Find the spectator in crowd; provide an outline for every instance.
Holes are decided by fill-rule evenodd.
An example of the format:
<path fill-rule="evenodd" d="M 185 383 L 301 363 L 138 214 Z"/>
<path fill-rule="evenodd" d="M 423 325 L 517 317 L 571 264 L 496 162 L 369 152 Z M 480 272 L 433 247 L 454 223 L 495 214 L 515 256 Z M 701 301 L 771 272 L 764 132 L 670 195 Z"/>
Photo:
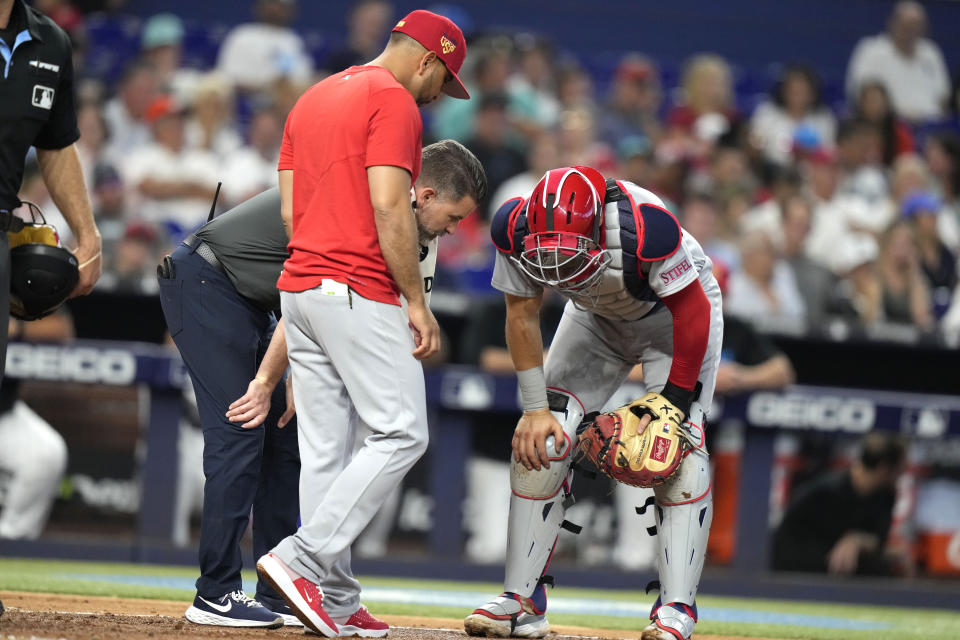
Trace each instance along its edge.
<path fill-rule="evenodd" d="M 670 157 L 690 157 L 696 159 L 706 157 L 711 147 L 718 138 L 729 131 L 738 118 L 734 101 L 732 73 L 730 67 L 722 57 L 714 54 L 702 54 L 692 58 L 685 66 L 682 83 L 682 102 L 674 106 L 669 112 L 667 118 L 668 129 L 660 151 Z"/>
<path fill-rule="evenodd" d="M 526 170 L 526 161 L 523 154 L 513 145 L 512 130 L 507 111 L 509 100 L 505 93 L 484 93 L 478 98 L 474 98 L 479 104 L 474 120 L 473 135 L 463 144 L 475 154 L 485 168 L 489 183 L 490 193 L 494 193 L 507 179 Z M 486 202 L 480 204 L 480 212 L 487 211 L 492 203 Z"/>
<path fill-rule="evenodd" d="M 620 61 L 613 78 L 608 101 L 604 107 L 599 120 L 598 132 L 601 139 L 609 145 L 614 146 L 627 137 L 640 136 L 656 142 L 661 134 L 661 126 L 659 114 L 662 98 L 661 84 L 658 70 L 652 61 L 636 53 L 627 53 Z"/>
<path fill-rule="evenodd" d="M 950 133 L 939 133 L 929 137 L 924 144 L 924 154 L 938 194 L 956 223 L 960 225 L 960 137 Z"/>
<path fill-rule="evenodd" d="M 803 320 L 806 311 L 804 302 L 791 269 L 780 257 L 773 241 L 764 230 L 746 232 L 740 241 L 741 268 L 731 273 L 728 293 L 724 301 L 724 308 L 728 313 L 749 319 L 768 318 L 791 320 Z"/>
<path fill-rule="evenodd" d="M 434 111 L 431 132 L 434 138 L 464 140 L 471 138 L 474 134 L 474 122 L 483 97 L 487 95 L 506 95 L 508 78 L 510 73 L 510 49 L 497 40 L 480 53 L 473 68 L 473 82 L 466 82 L 473 99 L 469 100 L 442 100 Z"/>
<path fill-rule="evenodd" d="M 834 295 L 835 278 L 829 270 L 809 258 L 806 251 L 806 247 L 811 225 L 812 211 L 810 203 L 804 196 L 797 194 L 786 198 L 781 211 L 781 221 L 783 242 L 782 247 L 783 259 L 791 269 L 799 291 L 804 300 L 808 322 L 815 326 L 831 312 Z"/>
<path fill-rule="evenodd" d="M 303 39 L 290 26 L 296 11 L 296 0 L 255 0 L 254 7 L 257 21 L 236 26 L 226 36 L 221 46 L 217 62 L 217 70 L 242 91 L 254 91 L 267 88 L 279 78 L 290 77 L 299 81 L 308 81 L 313 72 L 313 62 L 306 49 Z"/>
<path fill-rule="evenodd" d="M 833 147 L 836 133 L 836 119 L 823 102 L 819 77 L 811 68 L 801 65 L 789 65 L 783 71 L 771 94 L 771 99 L 760 104 L 751 118 L 750 127 L 754 143 L 760 147 L 768 160 L 781 165 L 793 163 L 792 151 L 794 140 L 800 129 L 804 129 L 803 135 L 814 135 L 821 145 Z"/>
<path fill-rule="evenodd" d="M 649 139 L 641 135 L 624 137 L 617 142 L 616 149 L 619 162 L 619 169 L 616 174 L 620 176 L 625 180 L 639 184 L 652 185 L 655 180 L 656 169 L 653 144 Z"/>
<path fill-rule="evenodd" d="M 249 125 L 246 145 L 229 155 L 223 168 L 223 191 L 226 201 L 231 204 L 237 204 L 273 186 L 277 181 L 276 170 L 282 138 L 282 124 L 273 106 L 262 106 L 255 111 Z"/>
<path fill-rule="evenodd" d="M 930 288 L 936 316 L 942 316 L 949 304 L 951 294 L 957 283 L 957 258 L 940 239 L 937 223 L 942 204 L 935 195 L 927 192 L 916 192 L 907 197 L 903 202 L 902 211 L 904 218 L 910 221 L 916 242 L 922 271 Z"/>
<path fill-rule="evenodd" d="M 879 233 L 888 226 L 893 218 L 882 215 L 883 207 L 889 195 L 889 189 L 884 169 L 881 163 L 881 138 L 877 127 L 864 121 L 848 120 L 841 123 L 837 136 L 837 162 L 840 178 L 836 192 L 841 196 L 853 196 L 865 202 L 868 206 L 862 218 L 850 218 L 849 222 L 852 226 L 874 233 Z"/>
<path fill-rule="evenodd" d="M 217 185 L 218 167 L 215 157 L 207 151 L 187 147 L 185 138 L 184 109 L 169 96 L 161 96 L 152 103 L 144 116 L 152 126 L 153 136 L 152 142 L 129 155 L 127 161 L 121 165 L 124 180 L 134 197 L 133 207 L 141 218 L 154 224 L 173 223 L 181 233 L 191 230 L 203 222 L 208 214 Z"/>
<path fill-rule="evenodd" d="M 897 156 L 914 151 L 915 145 L 914 136 L 909 126 L 895 114 L 885 85 L 880 80 L 870 80 L 862 83 L 853 106 L 853 119 L 870 123 L 877 127 L 881 139 L 883 164 L 889 168 Z"/>
<path fill-rule="evenodd" d="M 156 266 L 159 260 L 158 251 L 158 230 L 152 225 L 141 222 L 132 222 L 127 225 L 123 236 L 114 244 L 112 253 L 108 258 L 100 284 L 104 289 L 122 293 L 145 294 L 158 294 L 156 274 Z"/>
<path fill-rule="evenodd" d="M 616 156 L 612 148 L 605 143 L 598 140 L 595 134 L 595 116 L 593 110 L 583 106 L 562 111 L 558 135 L 560 147 L 559 161 L 568 166 L 591 166 L 612 175 L 616 168 Z"/>
<path fill-rule="evenodd" d="M 95 103 L 84 103 L 79 106 L 77 112 L 77 125 L 80 132 L 80 137 L 77 143 L 77 149 L 85 182 L 89 190 L 93 184 L 94 173 L 99 165 L 106 164 L 112 164 L 107 157 L 106 151 L 108 144 L 108 133 L 106 121 L 99 105 Z M 92 203 L 96 208 L 96 202 Z"/>
<path fill-rule="evenodd" d="M 839 278 L 834 308 L 837 314 L 866 327 L 873 325 L 884 320 L 883 287 L 877 267 L 878 246 L 874 236 L 862 233 L 847 233 L 836 246 L 837 255 L 834 261 L 834 270 Z"/>
<path fill-rule="evenodd" d="M 696 191 L 684 199 L 679 218 L 684 229 L 699 241 L 705 253 L 716 263 L 723 264 L 726 269 L 738 269 L 740 265 L 740 252 L 734 238 L 735 231 L 727 227 L 719 211 L 715 200 L 708 192 Z"/>
<path fill-rule="evenodd" d="M 931 192 L 937 195 L 942 205 L 937 217 L 937 231 L 940 239 L 953 254 L 960 253 L 960 200 L 955 200 L 951 205 L 949 188 L 942 189 L 928 166 L 921 157 L 914 153 L 908 153 L 897 158 L 892 168 L 890 181 L 891 187 L 890 198 L 885 205 L 891 220 L 900 217 L 903 202 L 911 195 L 918 192 Z M 941 159 L 935 157 L 930 157 L 935 167 Z M 960 166 L 960 148 L 958 148 L 958 166 Z M 958 186 L 960 186 L 960 176 L 955 176 Z M 937 171 L 943 171 L 944 167 L 940 166 Z"/>
<path fill-rule="evenodd" d="M 275 81 L 268 92 L 269 99 L 275 106 L 277 113 L 281 120 L 281 122 L 285 122 L 288 115 L 298 99 L 312 84 L 308 81 L 296 80 L 289 77 L 284 77 Z"/>
<path fill-rule="evenodd" d="M 354 0 L 347 15 L 347 36 L 341 46 L 332 51 L 323 65 L 325 69 L 331 73 L 336 73 L 351 66 L 364 64 L 374 59 L 381 51 L 385 42 L 384 34 L 388 32 L 393 18 L 393 6 L 388 0 Z"/>
<path fill-rule="evenodd" d="M 551 133 L 544 133 L 534 137 L 528 147 L 526 158 L 526 170 L 512 176 L 503 182 L 490 199 L 488 210 L 490 216 L 505 202 L 510 198 L 520 196 L 526 198 L 531 193 L 533 188 L 542 176 L 555 165 L 559 152 L 559 147 L 555 136 Z M 458 235 L 462 235 L 462 225 Z"/>
<path fill-rule="evenodd" d="M 850 220 L 869 220 L 871 212 L 866 202 L 856 194 L 841 194 L 838 189 L 840 175 L 835 151 L 824 148 L 820 148 L 799 155 L 798 162 L 808 196 L 813 204 L 813 215 L 810 234 L 807 244 L 807 251 L 810 258 L 831 270 L 837 271 L 837 246 L 850 231 Z"/>
<path fill-rule="evenodd" d="M 234 114 L 233 90 L 226 78 L 212 71 L 199 79 L 194 88 L 191 98 L 189 116 L 186 122 L 185 134 L 188 147 L 206 151 L 214 155 L 221 165 L 237 150 L 241 147 L 243 142 L 236 129 Z"/>
<path fill-rule="evenodd" d="M 718 199 L 725 200 L 733 194 L 744 194 L 748 205 L 753 202 L 753 197 L 757 187 L 757 181 L 749 166 L 746 152 L 740 147 L 725 140 L 710 149 L 706 158 L 707 164 L 689 176 L 688 185 L 712 192 Z"/>
<path fill-rule="evenodd" d="M 923 274 L 913 231 L 906 221 L 900 220 L 892 225 L 885 233 L 882 239 L 878 267 L 883 289 L 883 316 L 888 322 L 910 324 L 924 330 L 932 328 L 933 321 L 930 289 Z"/>
<path fill-rule="evenodd" d="M 67 467 L 68 453 L 64 438 L 20 398 L 20 383 L 18 379 L 4 378 L 0 384 L 0 468 L 9 474 L 3 506 L 0 510 L 0 539 L 35 539 L 42 534 L 59 489 L 61 479 Z M 62 308 L 55 313 L 39 320 L 26 322 L 10 317 L 8 330 L 9 340 L 25 340 L 33 342 L 63 342 L 73 338 L 74 333 L 72 321 L 66 311 Z"/>
<path fill-rule="evenodd" d="M 557 96 L 561 110 L 566 110 L 582 108 L 595 109 L 594 92 L 591 76 L 575 61 L 567 60 L 559 64 L 556 74 Z"/>
<path fill-rule="evenodd" d="M 888 433 L 875 432 L 864 436 L 857 455 L 849 469 L 824 475 L 794 489 L 794 495 L 773 540 L 772 564 L 775 570 L 828 573 L 838 575 L 891 575 L 897 570 L 897 560 L 884 549 L 892 521 L 896 484 L 904 464 L 904 446 L 896 436 Z"/>
<path fill-rule="evenodd" d="M 763 183 L 759 185 L 756 193 L 760 201 L 747 209 L 742 215 L 736 229 L 764 229 L 778 245 L 783 243 L 783 210 L 788 200 L 803 193 L 804 183 L 798 169 L 792 165 L 784 165 L 768 164 L 763 174 Z"/>
<path fill-rule="evenodd" d="M 551 45 L 546 39 L 529 34 L 521 34 L 515 40 L 515 48 L 517 56 L 517 70 L 508 77 L 506 88 L 509 99 L 509 111 L 515 127 L 524 137 L 532 137 L 555 127 L 559 121 L 560 104 L 557 98 L 554 83 L 554 70 L 552 64 L 555 54 Z"/>
<path fill-rule="evenodd" d="M 112 256 L 116 242 L 125 234 L 127 225 L 126 188 L 119 173 L 112 165 L 103 163 L 96 166 L 93 171 L 93 182 L 90 190 L 94 216 L 96 222 L 101 232 L 103 252 L 105 256 Z"/>
<path fill-rule="evenodd" d="M 112 157 L 125 158 L 132 152 L 148 144 L 151 139 L 150 127 L 145 118 L 146 111 L 158 95 L 158 78 L 155 70 L 147 62 L 139 61 L 131 64 L 125 71 L 116 95 L 103 108 L 109 134 L 109 153 Z"/>
<path fill-rule="evenodd" d="M 188 100 L 199 77 L 199 73 L 195 70 L 182 67 L 183 42 L 185 33 L 183 23 L 177 15 L 170 13 L 160 13 L 152 16 L 144 23 L 141 33 L 141 57 L 155 70 L 159 87 L 162 92 L 171 94 L 182 100 Z"/>
<path fill-rule="evenodd" d="M 877 80 L 883 83 L 888 91 L 896 113 L 910 122 L 917 123 L 942 117 L 950 89 L 949 77 L 942 53 L 936 43 L 924 37 L 927 24 L 925 8 L 915 0 L 902 0 L 895 5 L 889 19 L 887 33 L 864 38 L 858 43 L 852 54 L 847 71 L 846 87 L 849 100 L 854 100 L 864 82 Z"/>

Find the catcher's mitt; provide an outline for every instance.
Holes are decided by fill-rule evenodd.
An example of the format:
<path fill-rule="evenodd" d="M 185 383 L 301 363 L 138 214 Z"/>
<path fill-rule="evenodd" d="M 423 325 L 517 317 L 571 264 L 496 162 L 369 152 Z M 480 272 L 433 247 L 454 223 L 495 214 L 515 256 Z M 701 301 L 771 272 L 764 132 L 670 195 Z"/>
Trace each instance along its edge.
<path fill-rule="evenodd" d="M 578 447 L 581 455 L 591 460 L 600 472 L 620 482 L 633 486 L 648 487 L 664 482 L 678 469 L 685 452 L 690 445 L 683 427 L 684 413 L 659 393 L 649 394 L 611 412 L 598 414 L 592 422 L 584 422 L 579 429 Z M 652 419 L 645 430 L 638 433 L 640 418 L 644 415 L 650 415 Z"/>

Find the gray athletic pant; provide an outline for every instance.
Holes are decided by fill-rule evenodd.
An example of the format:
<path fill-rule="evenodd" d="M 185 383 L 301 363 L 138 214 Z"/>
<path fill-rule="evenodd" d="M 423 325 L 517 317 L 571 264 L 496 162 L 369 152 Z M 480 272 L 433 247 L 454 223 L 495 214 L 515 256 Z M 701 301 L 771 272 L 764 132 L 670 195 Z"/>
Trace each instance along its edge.
<path fill-rule="evenodd" d="M 350 546 L 427 448 L 428 436 L 424 380 L 421 364 L 412 355 L 414 343 L 404 308 L 368 300 L 353 292 L 342 295 L 320 287 L 299 293 L 280 292 L 292 375 L 301 461 L 300 498 L 302 524 L 296 533 L 280 542 L 273 552 L 295 572 L 319 584 L 324 592 L 324 607 L 332 617 L 348 616 L 358 609 L 360 588 L 350 568 Z M 362 446 L 353 447 L 356 439 L 362 439 Z"/>

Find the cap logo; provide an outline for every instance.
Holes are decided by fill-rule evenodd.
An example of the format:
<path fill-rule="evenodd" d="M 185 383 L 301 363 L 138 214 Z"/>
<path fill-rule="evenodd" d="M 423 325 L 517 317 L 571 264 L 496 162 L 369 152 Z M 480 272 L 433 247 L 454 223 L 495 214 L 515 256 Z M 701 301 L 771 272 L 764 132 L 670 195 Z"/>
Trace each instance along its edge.
<path fill-rule="evenodd" d="M 444 54 L 448 55 L 455 50 L 456 46 L 446 35 L 442 35 L 440 41 L 441 48 Z"/>
<path fill-rule="evenodd" d="M 400 20 L 397 24 L 395 28 L 400 28 L 404 26 L 405 24 L 405 20 Z"/>

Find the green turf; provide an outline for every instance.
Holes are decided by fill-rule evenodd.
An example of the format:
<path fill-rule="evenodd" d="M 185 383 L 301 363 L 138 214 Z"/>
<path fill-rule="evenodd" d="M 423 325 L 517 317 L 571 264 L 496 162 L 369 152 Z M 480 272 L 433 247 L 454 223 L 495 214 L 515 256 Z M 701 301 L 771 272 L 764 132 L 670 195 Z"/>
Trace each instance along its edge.
<path fill-rule="evenodd" d="M 890 629 L 864 631 L 841 629 L 823 629 L 782 625 L 703 621 L 697 625 L 697 636 L 716 634 L 799 640 L 955 640 L 960 637 L 960 612 L 923 610 L 921 626 L 915 610 L 899 608 L 720 597 L 700 594 L 698 604 L 705 608 L 730 608 L 796 614 L 839 617 L 888 624 Z M 0 558 L 0 589 L 71 594 L 175 600 L 190 602 L 193 590 L 118 584 L 68 578 L 64 574 L 96 574 L 149 575 L 164 577 L 195 578 L 197 569 L 190 567 L 164 567 L 149 565 L 10 559 Z M 461 590 L 497 593 L 500 585 L 485 583 L 469 583 L 359 576 L 363 584 L 371 586 Z M 367 601 L 376 612 L 382 614 L 460 618 L 470 612 L 460 608 Z M 631 618 L 566 614 L 551 614 L 550 619 L 554 624 L 615 629 L 637 629 L 644 622 Z M 608 591 L 559 587 L 553 593 L 558 596 L 604 600 L 652 602 L 653 597 L 637 591 Z M 254 572 L 244 572 L 244 579 L 255 580 Z"/>

